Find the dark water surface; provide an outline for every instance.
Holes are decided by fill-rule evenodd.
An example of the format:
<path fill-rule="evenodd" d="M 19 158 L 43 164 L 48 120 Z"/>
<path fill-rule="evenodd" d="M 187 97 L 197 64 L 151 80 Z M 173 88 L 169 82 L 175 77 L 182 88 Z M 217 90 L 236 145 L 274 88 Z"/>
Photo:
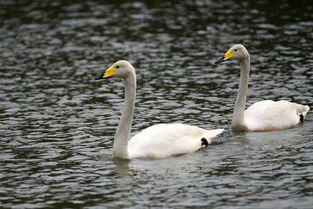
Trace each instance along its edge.
<path fill-rule="evenodd" d="M 304 124 L 292 129 L 277 132 L 236 134 L 231 132 L 229 125 L 239 80 L 238 64 L 234 62 L 218 66 L 213 65 L 233 43 L 244 43 L 251 54 L 252 68 L 248 105 L 263 99 L 283 99 L 313 106 L 313 1 L 206 1 L 202 0 L 170 1 L 90 1 L 83 3 L 72 1 L 14 1 L 0 0 L 0 190 L 0 208 L 233 208 L 313 208 L 313 117 L 311 112 Z M 133 134 L 155 123 L 182 122 L 207 128 L 226 128 L 225 133 L 217 139 L 219 143 L 196 153 L 158 160 L 113 161 L 111 157 L 114 133 L 119 119 L 123 96 L 122 83 L 117 81 L 93 81 L 103 70 L 118 59 L 128 59 L 137 68 L 138 84 L 138 94 L 133 129 Z"/>

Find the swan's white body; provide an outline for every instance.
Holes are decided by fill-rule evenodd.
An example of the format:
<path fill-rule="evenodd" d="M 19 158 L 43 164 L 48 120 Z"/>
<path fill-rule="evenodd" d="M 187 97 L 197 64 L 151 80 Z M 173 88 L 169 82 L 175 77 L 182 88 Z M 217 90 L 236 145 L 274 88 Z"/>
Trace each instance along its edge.
<path fill-rule="evenodd" d="M 246 127 L 250 131 L 273 131 L 293 127 L 299 124 L 300 120 L 300 115 L 304 115 L 309 111 L 309 107 L 303 105 L 282 100 L 280 101 L 265 100 L 256 103 L 252 105 L 245 111 L 245 115 L 244 119 Z"/>
<path fill-rule="evenodd" d="M 125 89 L 125 103 L 122 112 L 121 119 L 114 138 L 113 152 L 113 156 L 126 159 L 139 158 L 163 158 L 197 151 L 203 146 L 203 142 L 206 145 L 211 143 L 211 139 L 223 132 L 223 129 L 207 130 L 193 126 L 181 124 L 163 124 L 155 125 L 145 129 L 129 140 L 135 103 L 136 91 L 136 77 L 135 70 L 131 64 L 122 60 L 115 63 L 105 71 L 105 74 L 99 77 L 99 79 L 111 77 L 123 78 Z"/>
<path fill-rule="evenodd" d="M 128 152 L 129 158 L 140 158 L 144 157 L 155 158 L 164 158 L 176 155 L 195 152 L 199 150 L 203 146 L 201 139 L 205 138 L 210 145 L 211 139 L 221 133 L 224 129 L 218 129 L 209 131 L 198 127 L 182 124 L 158 124 L 145 129 L 139 133 L 129 140 L 128 145 Z"/>
<path fill-rule="evenodd" d="M 245 109 L 246 100 L 248 88 L 248 81 L 250 69 L 250 56 L 248 52 L 244 46 L 240 44 L 236 44 L 229 49 L 225 54 L 223 58 L 219 62 L 225 61 L 231 59 L 235 59 L 239 60 L 241 70 L 240 75 L 240 81 L 238 93 L 235 105 L 234 110 L 231 127 L 235 131 L 273 131 L 288 128 L 295 126 L 304 120 L 305 117 L 310 108 L 306 105 L 303 105 L 286 101 L 278 101 L 266 100 L 258 102 L 252 105 L 246 110 Z"/>

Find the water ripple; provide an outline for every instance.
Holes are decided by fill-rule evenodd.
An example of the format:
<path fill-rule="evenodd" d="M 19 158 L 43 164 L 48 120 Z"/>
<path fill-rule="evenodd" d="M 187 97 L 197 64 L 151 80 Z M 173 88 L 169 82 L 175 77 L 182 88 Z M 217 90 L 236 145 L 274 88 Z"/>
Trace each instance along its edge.
<path fill-rule="evenodd" d="M 312 66 L 312 6 L 306 1 L 257 2 L 243 1 L 229 1 L 219 2 L 198 0 L 179 2 L 157 1 L 110 1 L 103 3 L 92 1 L 81 3 L 54 1 L 0 1 L 0 67 L 0 105 L 0 207 L 5 208 L 164 208 L 192 208 L 196 207 L 231 208 L 311 208 L 313 191 L 313 160 L 311 155 L 313 146 L 312 117 L 310 113 L 305 123 L 293 129 L 268 133 L 235 134 L 228 129 L 239 81 L 239 66 L 234 62 L 217 66 L 213 64 L 234 43 L 240 42 L 246 45 L 250 52 L 252 65 L 248 105 L 263 99 L 284 99 L 312 106 L 313 79 Z M 137 69 L 138 85 L 137 100 L 132 134 L 157 123 L 182 122 L 207 128 L 226 127 L 226 131 L 217 141 L 216 145 L 193 154 L 158 160 L 138 160 L 130 161 L 112 160 L 113 139 L 123 101 L 123 85 L 115 80 L 96 82 L 94 78 L 117 59 L 128 59 Z"/>

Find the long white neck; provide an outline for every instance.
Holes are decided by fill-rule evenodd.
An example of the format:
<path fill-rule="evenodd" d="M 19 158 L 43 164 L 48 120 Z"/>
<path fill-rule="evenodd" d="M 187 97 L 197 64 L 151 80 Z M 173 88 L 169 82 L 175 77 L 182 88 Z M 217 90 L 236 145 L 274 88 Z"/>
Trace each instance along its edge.
<path fill-rule="evenodd" d="M 125 95 L 125 100 L 119 125 L 116 132 L 114 140 L 113 151 L 113 157 L 117 157 L 121 158 L 128 159 L 128 142 L 130 135 L 132 123 L 135 104 L 136 94 L 136 76 L 134 71 L 131 71 L 129 76 L 128 77 L 124 79 Z"/>
<path fill-rule="evenodd" d="M 246 125 L 244 119 L 244 115 L 246 100 L 248 88 L 248 83 L 250 67 L 250 58 L 249 54 L 244 58 L 239 61 L 241 70 L 240 73 L 240 81 L 239 88 L 237 96 L 233 114 L 232 122 L 231 126 L 236 129 L 245 127 Z"/>

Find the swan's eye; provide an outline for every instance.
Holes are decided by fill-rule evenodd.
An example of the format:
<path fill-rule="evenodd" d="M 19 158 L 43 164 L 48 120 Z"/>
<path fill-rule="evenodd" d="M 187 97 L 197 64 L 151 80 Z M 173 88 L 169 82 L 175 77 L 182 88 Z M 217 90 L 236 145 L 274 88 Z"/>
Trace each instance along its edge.
<path fill-rule="evenodd" d="M 116 66 L 116 70 L 117 69 L 121 66 Z"/>
<path fill-rule="evenodd" d="M 239 49 L 234 49 L 235 52 L 239 51 L 237 50 Z"/>

